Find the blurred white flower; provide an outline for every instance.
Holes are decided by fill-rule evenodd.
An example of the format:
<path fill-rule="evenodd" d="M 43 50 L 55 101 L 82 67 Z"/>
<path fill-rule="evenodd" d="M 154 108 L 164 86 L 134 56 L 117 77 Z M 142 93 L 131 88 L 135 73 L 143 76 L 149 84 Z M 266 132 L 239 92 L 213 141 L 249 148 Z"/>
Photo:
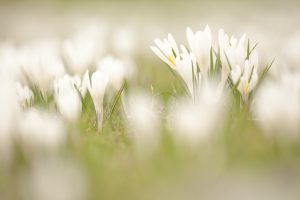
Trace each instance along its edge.
<path fill-rule="evenodd" d="M 89 68 L 92 63 L 93 59 L 93 50 L 94 44 L 85 42 L 84 40 L 82 41 L 71 42 L 70 40 L 66 40 L 63 45 L 63 57 L 69 70 L 73 73 L 76 74 L 80 74 L 84 72 L 85 70 Z"/>
<path fill-rule="evenodd" d="M 211 136 L 218 128 L 222 127 L 222 123 L 224 112 L 223 112 L 226 105 L 225 99 L 218 91 L 215 86 L 212 87 L 213 83 L 203 86 L 198 99 L 193 100 L 187 99 L 181 100 L 172 104 L 169 109 L 168 116 L 168 126 L 174 135 L 174 137 L 179 143 L 184 142 L 188 144 L 195 145 Z"/>
<path fill-rule="evenodd" d="M 73 123 L 77 121 L 80 116 L 82 107 L 82 104 L 81 99 L 78 92 L 76 88 L 73 80 L 69 75 L 65 75 L 64 77 L 57 80 L 56 80 L 54 88 L 55 88 L 55 101 L 59 111 L 64 118 L 68 121 Z"/>
<path fill-rule="evenodd" d="M 11 44 L 7 43 L 9 44 L 1 44 L 0 47 L 0 73 L 8 78 L 9 77 L 12 79 L 24 82 L 25 81 L 24 76 L 21 69 L 21 59 L 20 53 L 16 47 Z"/>
<path fill-rule="evenodd" d="M 31 44 L 23 47 L 20 51 L 21 51 L 21 62 L 22 68 L 25 73 L 27 78 L 30 83 L 38 87 L 43 95 L 44 95 L 48 92 L 53 90 L 53 81 L 58 78 L 63 76 L 65 73 L 64 65 L 63 64 L 59 57 L 57 48 L 55 44 L 48 42 L 39 42 L 35 44 Z"/>
<path fill-rule="evenodd" d="M 0 162 L 6 163 L 10 161 L 11 156 L 13 148 L 14 133 L 19 122 L 19 118 L 21 114 L 21 109 L 16 92 L 15 91 L 15 86 L 14 82 L 7 78 L 0 75 L 0 131 Z"/>
<path fill-rule="evenodd" d="M 96 58 L 102 54 L 101 46 L 103 48 L 104 44 L 100 42 L 101 30 L 95 25 L 91 25 L 80 29 L 80 30 L 75 33 L 73 37 L 65 40 L 62 46 L 62 56 L 66 64 L 66 66 L 71 73 L 80 75 L 84 74 L 86 70 L 91 68 L 93 63 L 94 63 Z"/>
<path fill-rule="evenodd" d="M 127 57 L 128 58 L 122 58 L 122 62 L 125 67 L 125 77 L 126 81 L 131 82 L 135 80 L 137 71 L 137 66 L 135 61 L 131 58 Z"/>
<path fill-rule="evenodd" d="M 36 159 L 30 167 L 26 174 L 23 175 L 20 183 L 22 191 L 23 196 L 25 199 L 36 200 L 84 200 L 86 197 L 86 178 L 83 173 L 81 169 L 73 163 L 69 161 L 64 160 L 46 159 Z"/>
<path fill-rule="evenodd" d="M 206 77 L 207 76 L 210 65 L 210 53 L 212 46 L 212 38 L 210 29 L 208 25 L 207 25 L 204 30 L 205 31 L 198 31 L 195 33 L 189 28 L 187 28 L 186 33 L 188 42 L 191 52 L 193 52 L 196 57 L 201 73 Z"/>
<path fill-rule="evenodd" d="M 34 99 L 34 95 L 32 91 L 29 87 L 25 85 L 26 86 L 22 86 L 21 83 L 17 82 L 16 85 L 16 90 L 18 98 L 20 104 L 23 108 L 27 108 L 26 107 L 31 105 Z"/>
<path fill-rule="evenodd" d="M 119 27 L 119 28 L 115 30 L 113 34 L 112 45 L 114 50 L 118 55 L 123 56 L 128 56 L 133 55 L 136 51 L 136 49 L 139 37 L 137 37 L 137 35 L 136 30 L 132 27 Z"/>
<path fill-rule="evenodd" d="M 67 135 L 66 136 L 65 127 L 62 121 L 56 116 L 50 113 L 32 108 L 25 112 L 23 117 L 20 123 L 19 132 L 19 137 L 21 144 L 23 144 L 25 149 L 32 153 L 36 150 L 44 149 L 48 151 L 56 150 L 65 140 Z"/>
<path fill-rule="evenodd" d="M 284 42 L 284 46 L 281 48 L 281 52 L 282 56 L 281 59 L 283 59 L 285 64 L 288 66 L 283 66 L 290 69 L 288 70 L 295 69 L 299 69 L 300 63 L 300 40 L 299 31 L 297 34 L 297 32 L 289 36 L 286 42 Z M 282 69 L 281 69 L 278 72 L 279 74 Z"/>
<path fill-rule="evenodd" d="M 103 117 L 103 102 L 104 96 L 106 89 L 107 85 L 109 82 L 109 77 L 107 73 L 103 70 L 98 70 L 92 74 L 90 79 L 88 70 L 85 74 L 85 79 L 87 83 L 86 84 L 89 92 L 92 98 L 94 105 L 96 113 L 97 118 L 98 130 L 100 130 L 102 129 Z"/>
<path fill-rule="evenodd" d="M 154 41 L 157 46 L 158 47 L 152 46 L 150 47 L 155 54 L 163 61 L 167 64 L 173 69 L 177 68 L 176 67 L 175 64 L 176 57 L 179 56 L 179 50 L 177 45 L 172 35 L 168 33 L 168 37 L 164 39 L 163 40 L 163 41 L 157 38 Z"/>
<path fill-rule="evenodd" d="M 270 135 L 274 134 L 278 134 L 284 136 L 299 136 L 300 130 L 300 76 L 299 72 L 295 74 L 283 74 L 279 80 L 272 82 L 268 82 L 262 86 L 257 95 L 255 101 L 253 108 L 254 115 L 257 119 L 258 124 L 263 128 L 266 133 Z"/>
<path fill-rule="evenodd" d="M 126 78 L 127 69 L 123 62 L 110 56 L 108 56 L 101 60 L 97 63 L 97 69 L 103 71 L 108 74 L 109 78 L 109 85 L 113 87 L 115 90 L 119 90 L 121 87 L 123 83 L 125 76 Z"/>
<path fill-rule="evenodd" d="M 126 115 L 129 122 L 128 127 L 132 132 L 132 136 L 135 144 L 138 150 L 142 151 L 152 149 L 156 146 L 159 139 L 160 119 L 159 113 L 160 105 L 159 101 L 155 98 L 148 94 L 144 92 L 139 91 L 135 91 L 126 95 L 124 93 L 122 100 L 124 110 Z"/>

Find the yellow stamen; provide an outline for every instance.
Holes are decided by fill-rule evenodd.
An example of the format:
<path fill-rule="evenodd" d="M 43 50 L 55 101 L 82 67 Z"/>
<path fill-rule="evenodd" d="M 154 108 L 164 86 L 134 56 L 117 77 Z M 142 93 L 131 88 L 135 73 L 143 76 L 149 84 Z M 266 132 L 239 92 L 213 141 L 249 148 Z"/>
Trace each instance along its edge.
<path fill-rule="evenodd" d="M 171 56 L 168 56 L 168 60 L 174 65 L 175 65 L 175 62 Z"/>

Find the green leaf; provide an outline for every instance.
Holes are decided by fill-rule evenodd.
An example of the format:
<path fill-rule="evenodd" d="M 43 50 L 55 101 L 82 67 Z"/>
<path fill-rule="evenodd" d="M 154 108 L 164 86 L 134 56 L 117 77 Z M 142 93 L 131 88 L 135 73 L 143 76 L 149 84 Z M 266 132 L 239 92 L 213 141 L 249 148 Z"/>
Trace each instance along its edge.
<path fill-rule="evenodd" d="M 121 97 L 121 95 L 125 87 L 126 83 L 127 82 L 124 82 L 116 95 L 114 99 L 113 103 L 111 107 L 111 109 L 109 113 L 107 119 L 106 117 L 106 122 L 110 119 L 115 109 L 118 102 Z"/>
<path fill-rule="evenodd" d="M 256 43 L 252 48 L 249 53 L 249 55 L 251 55 L 254 49 L 257 47 L 258 43 Z"/>
<path fill-rule="evenodd" d="M 247 47 L 247 53 L 246 60 L 249 59 L 250 53 L 250 41 L 248 38 Z"/>
<path fill-rule="evenodd" d="M 232 66 L 231 65 L 228 57 L 226 53 L 227 52 L 224 52 L 227 62 L 229 66 L 230 70 L 232 70 Z"/>
<path fill-rule="evenodd" d="M 214 70 L 213 57 L 213 49 L 211 46 L 210 53 L 210 70 L 209 70 L 211 74 L 214 74 Z"/>
<path fill-rule="evenodd" d="M 259 78 L 258 82 L 256 86 L 256 89 L 259 88 L 259 87 L 266 77 L 271 67 L 274 63 L 275 61 L 275 57 L 274 57 L 270 64 L 267 64 L 261 74 Z"/>

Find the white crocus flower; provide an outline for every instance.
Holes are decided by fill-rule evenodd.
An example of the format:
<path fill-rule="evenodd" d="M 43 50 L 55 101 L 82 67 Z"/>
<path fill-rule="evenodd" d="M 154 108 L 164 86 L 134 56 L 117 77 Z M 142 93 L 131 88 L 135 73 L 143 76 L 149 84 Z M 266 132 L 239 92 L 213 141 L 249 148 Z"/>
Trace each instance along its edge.
<path fill-rule="evenodd" d="M 232 36 L 229 41 L 227 33 L 226 35 L 222 29 L 219 32 L 219 45 L 220 57 L 222 64 L 222 72 L 221 70 L 222 77 L 221 84 L 225 84 L 228 78 L 229 77 L 234 85 L 239 84 L 237 88 L 242 96 L 243 100 L 247 101 L 250 93 L 256 85 L 258 80 L 258 56 L 255 50 L 252 51 L 248 59 L 247 58 L 247 52 L 245 42 L 246 35 L 244 34 L 239 40 Z"/>
<path fill-rule="evenodd" d="M 122 61 L 109 56 L 101 60 L 97 65 L 97 69 L 105 71 L 108 74 L 109 78 L 109 85 L 113 87 L 115 90 L 119 90 L 121 87 L 124 79 L 126 75 L 126 70 L 125 66 Z"/>
<path fill-rule="evenodd" d="M 239 84 L 237 88 L 241 95 L 244 101 L 247 101 L 250 93 L 255 87 L 258 81 L 258 71 L 257 67 L 258 63 L 257 54 L 255 51 L 252 55 L 251 53 L 249 60 L 245 61 L 242 67 L 238 66 L 232 69 L 231 74 L 232 83 L 237 84 L 237 83 L 239 79 Z"/>
<path fill-rule="evenodd" d="M 253 73 L 251 79 L 250 78 L 250 70 L 248 69 L 246 69 L 244 70 L 248 72 L 244 72 L 244 75 L 240 78 L 240 82 L 238 86 L 238 89 L 240 93 L 241 94 L 244 101 L 247 101 L 249 97 L 250 92 L 254 89 L 257 83 L 258 79 L 257 70 L 255 69 L 254 68 Z"/>
<path fill-rule="evenodd" d="M 173 69 L 175 69 L 176 68 L 175 63 L 176 57 L 179 56 L 179 50 L 177 45 L 172 35 L 168 33 L 168 37 L 164 39 L 163 40 L 163 41 L 157 38 L 154 41 L 157 47 L 153 46 L 151 46 L 152 51 L 162 60 L 167 64 Z"/>
<path fill-rule="evenodd" d="M 34 95 L 31 89 L 27 86 L 22 86 L 21 83 L 17 82 L 16 85 L 16 90 L 18 98 L 19 101 L 21 106 L 24 108 L 31 105 L 33 101 L 34 97 Z"/>
<path fill-rule="evenodd" d="M 107 73 L 105 71 L 101 70 L 98 70 L 92 74 L 91 79 L 90 79 L 88 70 L 85 75 L 85 79 L 87 82 L 87 87 L 90 94 L 92 98 L 96 112 L 98 126 L 98 130 L 101 130 L 102 128 L 103 116 L 103 101 L 106 88 L 109 81 L 109 77 Z"/>
<path fill-rule="evenodd" d="M 174 39 L 170 34 L 167 39 L 162 40 L 156 39 L 155 42 L 158 47 L 151 46 L 151 49 L 181 77 L 186 84 L 187 87 L 193 98 L 197 97 L 197 93 L 200 93 L 200 85 L 210 81 L 211 77 L 208 77 L 210 70 L 210 61 L 212 56 L 214 61 L 214 54 L 212 55 L 212 38 L 210 29 L 207 25 L 204 31 L 198 31 L 195 33 L 189 28 L 187 28 L 186 33 L 190 49 L 189 51 L 183 46 L 181 46 L 180 52 Z M 232 84 L 234 85 L 238 84 L 237 87 L 244 101 L 247 101 L 250 93 L 256 85 L 258 80 L 258 57 L 256 51 L 252 49 L 249 53 L 245 41 L 246 37 L 245 33 L 239 40 L 233 36 L 229 39 L 228 35 L 221 29 L 219 32 L 219 49 L 221 64 L 221 81 L 217 86 L 218 93 L 222 93 L 227 83 L 228 79 L 231 80 Z"/>
<path fill-rule="evenodd" d="M 190 94 L 194 97 L 197 90 L 199 89 L 201 81 L 201 74 L 197 72 L 197 66 L 196 59 L 193 53 L 189 53 L 185 47 L 181 45 L 182 53 L 180 56 L 181 57 L 177 57 L 175 62 L 176 64 L 176 70 L 177 72 L 181 77 L 184 81 L 189 90 Z"/>
<path fill-rule="evenodd" d="M 239 65 L 235 65 L 230 72 L 230 77 L 234 85 L 235 84 L 239 81 L 239 80 L 242 73 L 241 68 Z"/>
<path fill-rule="evenodd" d="M 57 106 L 60 113 L 67 121 L 72 122 L 76 122 L 80 116 L 82 108 L 82 103 L 79 94 L 74 85 L 74 81 L 73 80 L 70 76 L 66 75 L 63 78 L 56 80 L 55 85 L 55 101 Z"/>
<path fill-rule="evenodd" d="M 189 28 L 187 28 L 186 32 L 188 43 L 192 52 L 195 54 L 201 73 L 205 76 L 207 75 L 210 65 L 210 53 L 212 46 L 212 39 L 211 32 L 209 26 L 206 26 L 204 31 L 198 31 L 195 33 Z"/>
<path fill-rule="evenodd" d="M 222 69 L 221 73 L 222 77 L 222 83 L 225 84 L 227 80 L 229 75 L 233 76 L 234 81 L 232 82 L 236 83 L 238 79 L 241 74 L 240 65 L 241 67 L 244 63 L 246 58 L 246 51 L 245 40 L 246 36 L 245 34 L 241 37 L 239 41 L 233 36 L 229 39 L 228 35 L 223 32 L 222 28 L 219 32 L 219 36 L 218 37 L 220 57 L 222 65 Z M 231 66 L 232 70 L 230 73 L 230 67 Z"/>

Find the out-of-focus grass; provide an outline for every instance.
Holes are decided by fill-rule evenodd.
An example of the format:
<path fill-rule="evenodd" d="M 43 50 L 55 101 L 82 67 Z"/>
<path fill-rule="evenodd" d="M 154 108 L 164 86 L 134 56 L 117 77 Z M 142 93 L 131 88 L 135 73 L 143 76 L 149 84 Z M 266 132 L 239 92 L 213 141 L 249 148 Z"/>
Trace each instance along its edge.
<path fill-rule="evenodd" d="M 268 138 L 262 133 L 253 120 L 246 119 L 243 115 L 239 116 L 228 117 L 225 127 L 207 141 L 203 141 L 196 149 L 184 144 L 178 146 L 172 139 L 169 132 L 165 129 L 161 130 L 159 146 L 156 150 L 143 158 L 136 152 L 130 138 L 130 134 L 126 130 L 124 125 L 126 122 L 119 102 L 109 122 L 105 122 L 103 131 L 98 132 L 93 105 L 91 98 L 88 94 L 84 101 L 82 116 L 80 122 L 69 128 L 69 134 L 67 143 L 61 151 L 57 152 L 57 156 L 74 160 L 82 167 L 87 175 L 88 191 L 88 199 L 180 199 L 195 196 L 200 196 L 211 186 L 215 185 L 221 177 L 235 170 L 239 171 L 262 172 L 284 168 L 286 170 L 290 170 L 289 166 L 300 166 L 300 140 L 284 140 L 284 138 Z M 152 84 L 154 95 L 159 95 L 166 104 L 172 99 L 173 86 L 176 81 L 166 66 L 144 58 L 136 61 L 139 66 L 138 78 L 135 82 L 149 91 Z M 9 170 L 0 169 L 0 193 L 7 199 L 17 199 L 19 194 L 13 190 L 18 184 L 18 177 L 31 161 L 18 149 L 14 163 Z M 36 94 L 37 99 L 34 104 L 50 110 L 54 109 L 53 105 L 46 103 Z M 299 170 L 291 171 L 292 176 L 300 177 Z M 106 107 L 111 106 L 107 102 Z M 51 102 L 51 97 L 47 100 Z M 104 115 L 107 116 L 108 110 Z"/>
<path fill-rule="evenodd" d="M 87 132 L 82 135 L 72 135 L 73 140 L 67 148 L 66 154 L 79 161 L 83 165 L 87 172 L 90 179 L 90 194 L 92 199 L 144 199 L 163 198 L 163 194 L 169 191 L 173 191 L 170 197 L 177 198 L 176 194 L 183 195 L 188 191 L 186 184 L 194 184 L 200 187 L 208 182 L 218 181 L 218 177 L 223 175 L 234 169 L 250 171 L 259 171 L 268 168 L 272 169 L 289 163 L 298 166 L 300 161 L 298 157 L 300 150 L 298 143 L 273 140 L 266 139 L 253 124 L 251 121 L 242 122 L 238 121 L 234 121 L 229 123 L 226 131 L 217 135 L 209 141 L 203 143 L 195 150 L 183 145 L 179 147 L 174 144 L 168 132 L 162 132 L 160 144 L 159 148 L 152 154 L 145 158 L 141 158 L 137 155 L 128 139 L 128 135 L 124 133 L 122 127 L 116 127 L 115 129 L 99 133 L 95 131 Z M 119 120 L 116 112 L 113 120 Z"/>

